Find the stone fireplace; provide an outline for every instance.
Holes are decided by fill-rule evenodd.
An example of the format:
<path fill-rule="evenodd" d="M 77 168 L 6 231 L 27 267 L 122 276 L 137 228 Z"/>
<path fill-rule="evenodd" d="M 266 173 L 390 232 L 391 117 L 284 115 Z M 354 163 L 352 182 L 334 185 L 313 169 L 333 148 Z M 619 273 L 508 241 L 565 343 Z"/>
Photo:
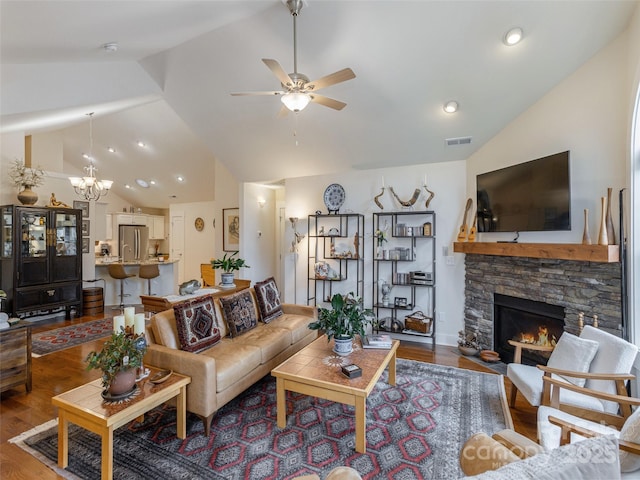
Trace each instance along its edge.
<path fill-rule="evenodd" d="M 475 254 L 467 253 L 465 259 L 466 269 L 464 319 L 466 331 L 473 331 L 477 328 L 479 332 L 479 341 L 482 347 L 496 350 L 497 346 L 494 335 L 496 313 L 495 294 L 551 305 L 564 309 L 563 317 L 559 321 L 567 332 L 578 334 L 578 314 L 583 311 L 586 324 L 591 324 L 594 313 L 598 315 L 599 327 L 622 337 L 621 314 L 621 293 L 620 262 L 604 262 Z"/>
<path fill-rule="evenodd" d="M 554 347 L 564 330 L 565 307 L 494 293 L 494 331 L 493 340 L 494 350 L 498 352 L 503 361 L 509 364 L 513 359 L 514 347 L 508 344 L 508 340 L 514 340 L 533 345 Z M 522 354 L 522 363 L 535 365 L 540 364 L 546 365 L 550 353 L 523 349 Z"/>

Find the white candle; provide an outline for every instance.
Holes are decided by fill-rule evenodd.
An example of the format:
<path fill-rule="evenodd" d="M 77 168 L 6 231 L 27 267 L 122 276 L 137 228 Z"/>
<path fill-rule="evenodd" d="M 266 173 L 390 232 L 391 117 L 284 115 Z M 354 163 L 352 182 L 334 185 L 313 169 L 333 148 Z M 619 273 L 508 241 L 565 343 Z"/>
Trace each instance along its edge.
<path fill-rule="evenodd" d="M 113 317 L 113 329 L 114 333 L 120 333 L 124 330 L 125 324 L 125 319 L 124 315 L 118 315 Z"/>
<path fill-rule="evenodd" d="M 135 307 L 126 307 L 125 309 L 124 307 L 125 326 L 133 328 L 134 324 Z"/>
<path fill-rule="evenodd" d="M 427 177 L 425 173 L 424 177 L 423 186 L 426 186 L 427 184 Z"/>
<path fill-rule="evenodd" d="M 145 314 L 143 313 L 137 313 L 136 315 L 135 313 L 134 324 L 134 334 L 139 335 L 144 334 L 145 326 Z"/>
<path fill-rule="evenodd" d="M 384 176 L 382 176 L 382 188 L 386 187 L 385 186 L 385 183 Z"/>

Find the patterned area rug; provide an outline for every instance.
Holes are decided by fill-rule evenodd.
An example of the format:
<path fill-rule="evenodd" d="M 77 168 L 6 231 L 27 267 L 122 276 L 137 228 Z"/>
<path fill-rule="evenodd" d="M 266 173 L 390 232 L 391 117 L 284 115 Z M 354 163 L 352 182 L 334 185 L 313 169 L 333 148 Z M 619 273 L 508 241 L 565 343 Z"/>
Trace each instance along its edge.
<path fill-rule="evenodd" d="M 87 322 L 38 333 L 32 335 L 32 356 L 42 356 L 50 353 L 68 348 L 110 335 L 113 329 L 113 320 L 109 318 L 98 320 Z"/>
<path fill-rule="evenodd" d="M 432 479 L 457 478 L 461 476 L 458 459 L 461 446 L 471 434 L 482 431 L 490 434 L 512 426 L 501 376 L 405 360 L 397 360 L 397 387 L 388 386 L 386 371 L 367 401 L 367 454 L 359 454 L 354 451 L 354 411 L 352 407 L 288 392 L 287 428 L 280 430 L 276 423 L 276 380 L 267 376 L 220 410 L 214 417 L 210 437 L 204 437 L 202 424 L 197 417 L 189 414 L 185 441 L 175 437 L 175 411 L 169 407 L 156 408 L 146 415 L 143 424 L 132 423 L 116 431 L 114 437 L 114 478 L 143 479 L 209 478 L 214 479 L 290 479 L 300 475 L 316 473 L 323 477 L 334 467 L 344 464 L 353 467 L 366 479 Z M 58 473 L 68 478 L 96 479 L 100 477 L 100 440 L 96 435 L 70 424 L 69 468 Z M 55 470 L 57 456 L 57 430 L 53 421 L 12 440 Z"/>

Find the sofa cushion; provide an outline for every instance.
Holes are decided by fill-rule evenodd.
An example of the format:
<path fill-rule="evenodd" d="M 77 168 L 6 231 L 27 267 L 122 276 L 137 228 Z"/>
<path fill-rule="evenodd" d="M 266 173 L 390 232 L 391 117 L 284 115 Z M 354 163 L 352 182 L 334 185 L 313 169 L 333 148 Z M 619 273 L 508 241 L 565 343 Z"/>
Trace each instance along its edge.
<path fill-rule="evenodd" d="M 589 368 L 594 357 L 598 349 L 599 344 L 595 341 L 578 337 L 565 331 L 561 336 L 550 356 L 547 365 L 552 368 L 574 371 L 584 373 L 589 372 Z M 586 379 L 567 376 L 562 378 L 575 385 L 580 386 L 585 386 Z"/>
<path fill-rule="evenodd" d="M 216 391 L 220 392 L 232 386 L 240 380 L 248 375 L 261 364 L 262 352 L 260 348 L 252 345 L 240 342 L 239 339 L 225 338 L 214 347 L 204 351 L 201 354 L 215 359 L 216 385 Z"/>
<path fill-rule="evenodd" d="M 463 472 L 467 475 L 476 475 L 520 460 L 520 458 L 499 442 L 482 432 L 473 435 L 466 441 L 461 450 L 459 460 L 460 466 Z"/>
<path fill-rule="evenodd" d="M 261 349 L 261 364 L 266 363 L 288 348 L 291 344 L 291 334 L 288 330 L 279 328 L 268 328 L 265 326 L 261 326 L 244 334 L 237 339 L 237 343 L 248 344 Z"/>
<path fill-rule="evenodd" d="M 291 334 L 291 339 L 292 343 L 296 343 L 308 335 L 312 330 L 308 329 L 308 325 L 313 319 L 307 316 L 286 313 L 275 319 L 269 323 L 269 328 L 287 329 Z"/>
<path fill-rule="evenodd" d="M 179 344 L 177 328 L 173 308 L 165 311 L 156 313 L 151 320 L 151 328 L 155 342 L 166 347 L 174 349 L 179 349 Z"/>
<path fill-rule="evenodd" d="M 250 290 L 244 290 L 232 295 L 221 297 L 220 300 L 225 321 L 232 337 L 236 337 L 247 331 L 251 330 L 257 326 L 257 313 Z"/>
<path fill-rule="evenodd" d="M 174 313 L 180 346 L 181 350 L 197 353 L 202 351 L 216 344 L 221 338 L 221 334 L 217 323 L 214 304 L 212 297 L 203 297 L 192 300 L 183 302 L 174 306 Z"/>
<path fill-rule="evenodd" d="M 268 323 L 283 314 L 279 291 L 274 278 L 270 277 L 264 281 L 255 284 L 254 289 L 262 321 Z"/>

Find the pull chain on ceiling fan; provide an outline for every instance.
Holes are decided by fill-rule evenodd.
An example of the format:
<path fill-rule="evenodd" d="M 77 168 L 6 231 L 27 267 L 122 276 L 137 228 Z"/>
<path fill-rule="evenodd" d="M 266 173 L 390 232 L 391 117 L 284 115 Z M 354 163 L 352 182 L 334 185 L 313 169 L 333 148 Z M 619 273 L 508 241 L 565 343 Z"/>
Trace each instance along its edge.
<path fill-rule="evenodd" d="M 261 59 L 279 80 L 284 90 L 278 91 L 244 92 L 232 93 L 233 96 L 254 95 L 272 95 L 281 96 L 281 100 L 284 105 L 280 115 L 286 114 L 288 110 L 296 113 L 302 110 L 311 102 L 338 110 L 344 109 L 346 103 L 314 93 L 321 89 L 355 78 L 354 72 L 348 67 L 310 82 L 308 77 L 297 70 L 297 25 L 296 21 L 303 4 L 303 0 L 286 0 L 286 4 L 293 18 L 293 56 L 294 72 L 288 75 L 277 60 L 271 59 Z"/>

